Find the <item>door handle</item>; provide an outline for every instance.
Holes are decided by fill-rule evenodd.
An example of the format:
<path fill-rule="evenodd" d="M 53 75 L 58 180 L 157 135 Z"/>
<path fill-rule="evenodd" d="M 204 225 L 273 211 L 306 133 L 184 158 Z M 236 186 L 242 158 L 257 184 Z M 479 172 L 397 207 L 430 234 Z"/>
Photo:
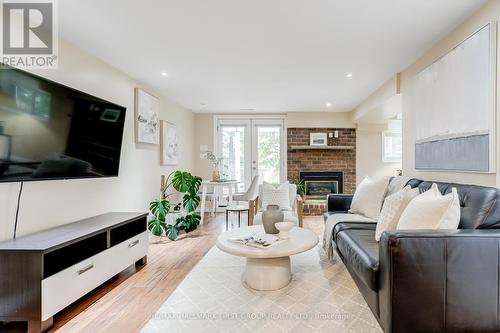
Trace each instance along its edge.
<path fill-rule="evenodd" d="M 139 240 L 135 240 L 135 241 L 129 244 L 128 245 L 129 248 L 131 248 L 135 246 L 139 243 Z"/>
<path fill-rule="evenodd" d="M 90 270 L 94 268 L 94 264 L 93 263 L 77 271 L 78 274 L 81 275 Z"/>

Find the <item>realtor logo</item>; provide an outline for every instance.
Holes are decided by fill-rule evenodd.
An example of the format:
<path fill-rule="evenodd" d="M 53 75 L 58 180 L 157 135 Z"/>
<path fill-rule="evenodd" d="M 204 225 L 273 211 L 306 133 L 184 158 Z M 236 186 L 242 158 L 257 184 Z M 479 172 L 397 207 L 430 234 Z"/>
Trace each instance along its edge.
<path fill-rule="evenodd" d="M 57 68 L 57 29 L 56 4 L 55 0 L 24 1 L 16 0 L 1 0 L 1 15 L 2 21 L 1 28 L 2 64 L 20 68 Z"/>

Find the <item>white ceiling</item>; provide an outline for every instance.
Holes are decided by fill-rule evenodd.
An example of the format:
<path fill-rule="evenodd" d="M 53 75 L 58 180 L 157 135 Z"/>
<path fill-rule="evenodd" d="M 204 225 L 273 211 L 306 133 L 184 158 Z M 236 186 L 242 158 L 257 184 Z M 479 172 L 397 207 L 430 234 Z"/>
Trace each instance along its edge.
<path fill-rule="evenodd" d="M 483 4 L 484 0 L 228 0 L 64 0 L 59 2 L 61 36 L 133 77 L 151 85 L 178 103 L 197 112 L 250 112 L 242 109 L 253 109 L 258 112 L 323 111 L 350 111 L 387 79 L 413 62 L 429 47 Z M 345 77 L 348 72 L 354 74 L 350 80 Z M 161 76 L 162 71 L 168 72 L 168 77 Z M 326 107 L 327 101 L 332 103 L 331 109 Z"/>

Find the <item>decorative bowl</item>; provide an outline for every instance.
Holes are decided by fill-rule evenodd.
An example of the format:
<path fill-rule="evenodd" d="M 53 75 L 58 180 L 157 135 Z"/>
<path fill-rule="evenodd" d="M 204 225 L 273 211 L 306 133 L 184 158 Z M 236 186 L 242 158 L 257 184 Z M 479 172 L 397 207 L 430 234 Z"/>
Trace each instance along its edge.
<path fill-rule="evenodd" d="M 280 231 L 279 234 L 279 238 L 282 239 L 288 239 L 289 237 L 289 232 L 295 225 L 294 223 L 290 222 L 279 222 L 275 224 L 275 227 Z"/>

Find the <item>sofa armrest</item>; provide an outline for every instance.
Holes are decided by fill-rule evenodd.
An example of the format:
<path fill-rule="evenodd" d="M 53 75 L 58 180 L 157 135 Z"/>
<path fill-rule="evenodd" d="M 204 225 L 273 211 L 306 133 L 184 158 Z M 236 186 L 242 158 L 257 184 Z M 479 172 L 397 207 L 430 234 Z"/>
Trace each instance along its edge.
<path fill-rule="evenodd" d="M 380 272 L 379 281 L 379 300 L 380 322 L 386 332 L 420 332 L 495 331 L 499 329 L 497 321 L 497 305 L 499 301 L 499 276 L 500 230 L 470 230 L 444 230 L 396 231 L 383 233 L 379 246 Z"/>
<path fill-rule="evenodd" d="M 353 196 L 352 194 L 329 194 L 327 197 L 327 211 L 331 212 L 332 211 L 348 211 L 350 208 Z"/>

